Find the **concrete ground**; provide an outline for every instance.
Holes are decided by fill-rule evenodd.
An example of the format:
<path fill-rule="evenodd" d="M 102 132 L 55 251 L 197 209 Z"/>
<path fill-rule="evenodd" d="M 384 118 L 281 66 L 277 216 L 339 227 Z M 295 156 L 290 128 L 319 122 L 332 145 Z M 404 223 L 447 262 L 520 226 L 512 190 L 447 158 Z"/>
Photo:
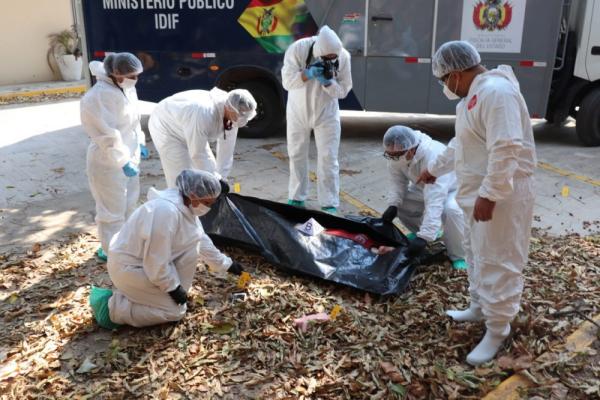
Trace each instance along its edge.
<path fill-rule="evenodd" d="M 69 233 L 94 232 L 94 202 L 89 192 L 85 168 L 86 150 L 89 140 L 80 125 L 78 99 L 46 104 L 0 106 L 0 226 L 0 252 L 16 247 L 24 249 L 36 243 L 62 239 Z M 573 121 L 562 127 L 547 126 L 543 121 L 534 121 L 539 161 L 537 180 L 538 195 L 536 202 L 534 226 L 548 229 L 556 235 L 572 232 L 583 234 L 600 230 L 600 152 L 599 148 L 585 148 L 578 143 Z M 342 144 L 340 151 L 342 214 L 356 213 L 367 208 L 382 212 L 386 207 L 386 194 L 389 186 L 385 162 L 382 156 L 381 138 L 388 126 L 395 124 L 405 124 L 419 129 L 446 143 L 453 135 L 453 118 L 440 116 L 349 112 L 343 112 Z M 263 139 L 238 139 L 231 181 L 240 183 L 242 194 L 283 201 L 287 199 L 288 164 L 284 131 L 280 136 Z M 142 164 L 143 194 L 150 186 L 165 187 L 158 155 L 150 143 L 152 158 Z M 317 208 L 316 188 L 313 182 L 309 206 Z M 311 171 L 316 167 L 314 143 L 311 149 Z"/>

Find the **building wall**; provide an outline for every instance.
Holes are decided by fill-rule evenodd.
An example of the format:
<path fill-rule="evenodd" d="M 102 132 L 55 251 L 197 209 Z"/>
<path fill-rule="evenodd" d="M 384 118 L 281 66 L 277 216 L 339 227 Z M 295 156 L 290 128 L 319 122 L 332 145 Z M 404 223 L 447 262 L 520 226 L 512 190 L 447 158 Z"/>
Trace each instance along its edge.
<path fill-rule="evenodd" d="M 65 29 L 69 29 L 73 23 L 71 0 L 0 0 L 0 60 L 0 85 L 14 85 L 24 83 L 42 82 L 56 80 L 46 61 L 46 56 L 49 46 L 48 35 Z"/>

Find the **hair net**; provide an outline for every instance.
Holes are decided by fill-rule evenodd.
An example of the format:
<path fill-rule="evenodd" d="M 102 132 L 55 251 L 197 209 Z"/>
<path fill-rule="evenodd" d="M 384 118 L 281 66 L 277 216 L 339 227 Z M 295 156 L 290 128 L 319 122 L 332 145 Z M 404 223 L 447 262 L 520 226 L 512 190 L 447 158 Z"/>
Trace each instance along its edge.
<path fill-rule="evenodd" d="M 420 135 L 412 129 L 406 126 L 398 125 L 388 129 L 384 136 L 383 140 L 384 150 L 388 152 L 396 152 L 409 150 L 417 146 L 420 142 Z"/>
<path fill-rule="evenodd" d="M 185 169 L 176 177 L 176 185 L 182 194 L 189 198 L 191 194 L 198 199 L 217 198 L 221 193 L 221 184 L 217 178 L 212 174 L 208 172 L 194 169 Z"/>
<path fill-rule="evenodd" d="M 343 47 L 342 42 L 334 31 L 326 25 L 321 28 L 321 29 L 318 35 L 313 48 L 313 55 L 316 57 L 321 57 L 326 55 L 333 54 L 339 55 Z"/>
<path fill-rule="evenodd" d="M 480 55 L 473 45 L 466 41 L 451 41 L 442 45 L 436 52 L 432 60 L 432 68 L 434 76 L 441 78 L 450 73 L 463 71 L 473 67 L 481 63 L 481 59 Z"/>
<path fill-rule="evenodd" d="M 247 122 L 256 116 L 256 111 L 257 103 L 249 91 L 244 89 L 235 89 L 228 93 L 227 99 L 225 105 L 236 113 L 238 117 L 237 122 L 238 126 L 245 126 Z"/>
<path fill-rule="evenodd" d="M 111 75 L 119 77 L 126 76 L 132 74 L 139 74 L 143 72 L 143 67 L 141 61 L 134 55 L 127 52 L 117 53 L 108 55 L 104 60 L 104 68 L 107 75 Z"/>

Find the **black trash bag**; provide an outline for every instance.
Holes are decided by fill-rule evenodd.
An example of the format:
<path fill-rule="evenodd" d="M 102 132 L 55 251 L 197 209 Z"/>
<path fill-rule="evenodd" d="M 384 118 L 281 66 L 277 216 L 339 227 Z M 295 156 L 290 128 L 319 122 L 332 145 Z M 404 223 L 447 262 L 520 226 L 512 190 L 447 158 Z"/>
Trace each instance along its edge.
<path fill-rule="evenodd" d="M 398 294 L 405 289 L 415 268 L 424 260 L 420 259 L 408 259 L 405 254 L 409 241 L 393 224 L 372 218 L 361 218 L 355 221 L 312 210 L 307 210 L 267 200 L 233 194 L 223 196 L 211 207 L 211 211 L 201 219 L 205 231 L 217 245 L 237 247 L 259 253 L 270 263 L 296 273 L 306 274 L 380 295 Z M 357 241 L 324 232 L 314 236 L 309 236 L 299 231 L 295 226 L 306 222 L 312 217 L 327 230 L 340 230 L 350 234 L 361 234 L 358 238 L 373 241 L 367 243 L 367 247 Z M 373 253 L 369 248 L 370 244 L 395 247 L 394 251 L 380 256 Z"/>

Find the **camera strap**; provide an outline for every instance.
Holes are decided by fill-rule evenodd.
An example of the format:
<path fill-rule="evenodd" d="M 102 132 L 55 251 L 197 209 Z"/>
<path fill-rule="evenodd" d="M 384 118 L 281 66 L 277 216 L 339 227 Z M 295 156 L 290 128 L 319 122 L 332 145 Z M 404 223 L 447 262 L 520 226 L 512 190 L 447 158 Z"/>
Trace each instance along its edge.
<path fill-rule="evenodd" d="M 313 48 L 316 42 L 316 39 L 311 45 L 309 51 L 308 56 L 307 56 L 305 64 L 307 69 L 310 65 L 310 61 L 312 60 L 313 56 Z"/>

